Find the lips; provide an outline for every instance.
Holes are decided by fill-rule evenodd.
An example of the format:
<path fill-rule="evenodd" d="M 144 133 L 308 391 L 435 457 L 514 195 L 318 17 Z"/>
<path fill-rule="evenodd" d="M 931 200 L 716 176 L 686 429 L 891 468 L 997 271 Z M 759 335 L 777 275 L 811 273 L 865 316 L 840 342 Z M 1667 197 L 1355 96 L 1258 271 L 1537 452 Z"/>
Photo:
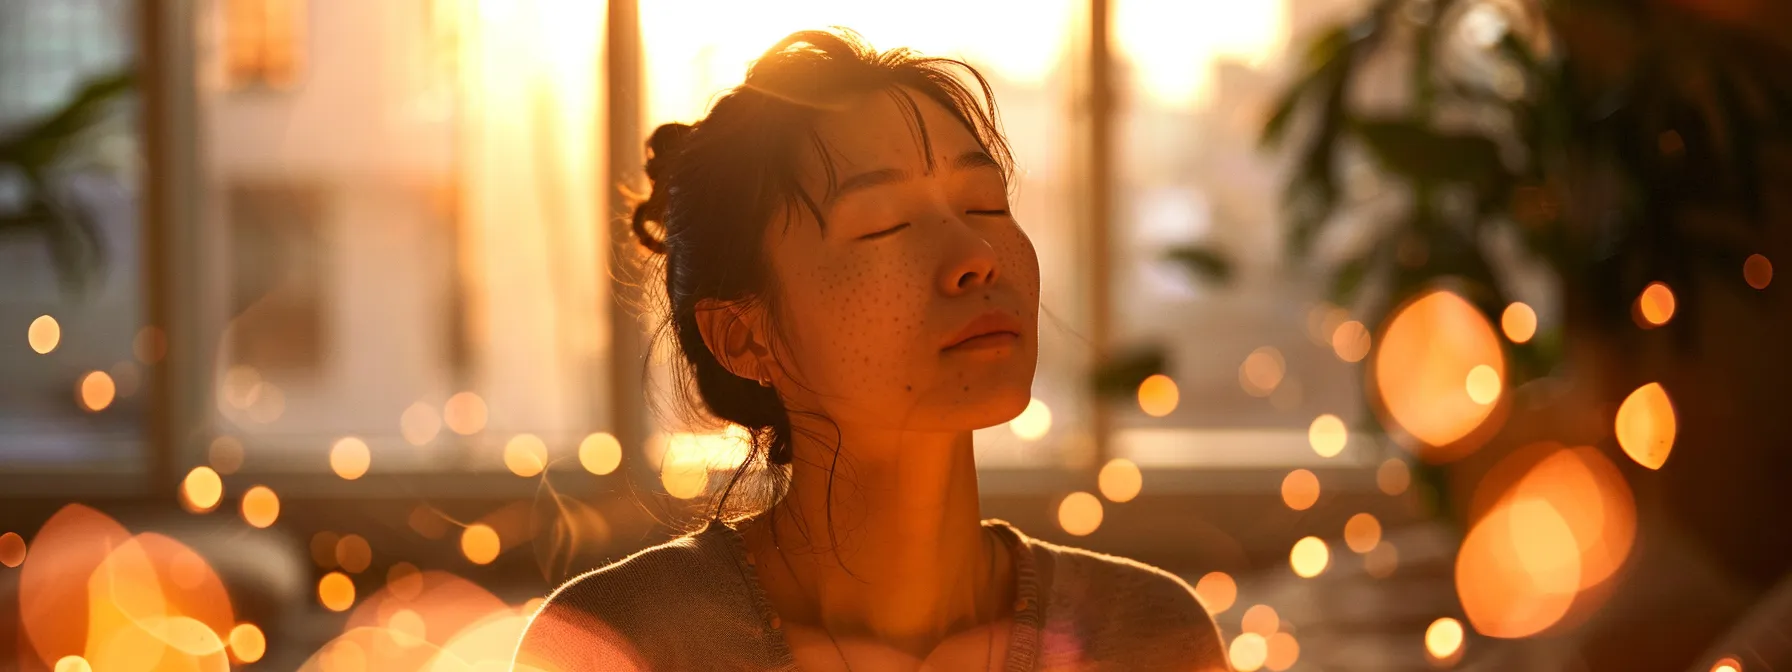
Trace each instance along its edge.
<path fill-rule="evenodd" d="M 1021 332 L 1021 323 L 1016 317 L 1000 311 L 992 310 L 980 315 L 945 341 L 941 349 L 949 349 L 977 337 L 1005 333 L 1018 337 Z"/>

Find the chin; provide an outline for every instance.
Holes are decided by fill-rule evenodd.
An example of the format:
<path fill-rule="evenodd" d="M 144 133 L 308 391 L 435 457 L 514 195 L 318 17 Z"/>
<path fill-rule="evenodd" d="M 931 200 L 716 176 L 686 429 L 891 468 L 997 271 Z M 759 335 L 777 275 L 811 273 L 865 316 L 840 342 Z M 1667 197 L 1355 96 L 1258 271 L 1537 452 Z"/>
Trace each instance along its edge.
<path fill-rule="evenodd" d="M 1030 371 L 1025 377 L 1015 377 L 1009 380 L 986 381 L 982 389 L 972 388 L 971 394 L 941 413 L 941 417 L 960 429 L 981 429 L 1004 424 L 1021 414 L 1031 402 L 1033 378 Z"/>

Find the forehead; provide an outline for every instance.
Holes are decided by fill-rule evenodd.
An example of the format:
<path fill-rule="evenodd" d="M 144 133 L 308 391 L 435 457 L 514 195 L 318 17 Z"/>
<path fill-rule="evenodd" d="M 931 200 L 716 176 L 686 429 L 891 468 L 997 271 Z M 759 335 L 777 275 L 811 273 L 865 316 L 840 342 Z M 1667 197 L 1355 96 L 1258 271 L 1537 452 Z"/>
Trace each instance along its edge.
<path fill-rule="evenodd" d="M 919 174 L 926 171 L 929 152 L 935 161 L 947 160 L 964 152 L 979 148 L 976 138 L 949 109 L 918 91 L 904 87 L 872 91 L 862 95 L 848 105 L 822 114 L 814 122 L 814 132 L 821 146 L 804 153 L 803 180 L 826 190 L 826 170 L 818 153 L 825 150 L 838 179 L 867 170 L 894 168 Z"/>

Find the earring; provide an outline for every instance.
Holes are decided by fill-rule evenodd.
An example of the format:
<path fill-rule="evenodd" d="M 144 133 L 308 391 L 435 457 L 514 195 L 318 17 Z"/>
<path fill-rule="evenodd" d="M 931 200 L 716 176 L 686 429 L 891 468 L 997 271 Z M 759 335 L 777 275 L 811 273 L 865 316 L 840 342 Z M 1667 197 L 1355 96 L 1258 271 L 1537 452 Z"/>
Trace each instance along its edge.
<path fill-rule="evenodd" d="M 762 378 L 757 381 L 760 386 L 765 387 L 770 387 L 770 382 L 769 378 Z"/>

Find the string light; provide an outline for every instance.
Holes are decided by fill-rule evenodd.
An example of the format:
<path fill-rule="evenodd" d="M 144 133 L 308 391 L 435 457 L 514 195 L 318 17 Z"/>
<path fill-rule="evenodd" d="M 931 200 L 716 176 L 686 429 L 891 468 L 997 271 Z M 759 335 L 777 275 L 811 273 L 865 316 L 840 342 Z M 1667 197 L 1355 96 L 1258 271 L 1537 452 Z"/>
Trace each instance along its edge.
<path fill-rule="evenodd" d="M 61 336 L 61 328 L 59 323 L 53 316 L 45 314 L 40 316 L 31 322 L 27 330 L 28 343 L 32 350 L 39 354 L 48 354 L 56 349 L 60 342 Z"/>
<path fill-rule="evenodd" d="M 1136 497 L 1142 489 L 1142 473 L 1136 464 L 1124 458 L 1116 458 L 1105 464 L 1098 474 L 1098 488 L 1104 497 L 1114 502 L 1127 502 Z"/>
<path fill-rule="evenodd" d="M 1085 536 L 1094 532 L 1101 524 L 1103 517 L 1103 508 L 1100 500 L 1090 493 L 1080 491 L 1071 493 L 1062 500 L 1058 509 L 1058 517 L 1060 525 L 1067 533 L 1077 536 Z"/>
<path fill-rule="evenodd" d="M 1155 374 L 1146 378 L 1140 385 L 1137 392 L 1139 406 L 1144 413 L 1153 417 L 1164 417 L 1174 411 L 1179 402 L 1179 389 L 1172 379 L 1162 374 Z"/>

